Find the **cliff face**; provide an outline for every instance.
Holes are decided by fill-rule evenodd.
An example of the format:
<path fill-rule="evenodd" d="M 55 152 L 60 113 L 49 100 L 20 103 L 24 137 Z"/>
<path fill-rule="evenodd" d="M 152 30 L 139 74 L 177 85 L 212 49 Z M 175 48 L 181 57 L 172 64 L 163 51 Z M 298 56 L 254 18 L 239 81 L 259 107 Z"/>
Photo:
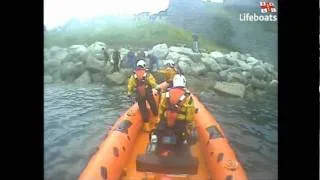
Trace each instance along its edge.
<path fill-rule="evenodd" d="M 265 61 L 273 64 L 277 67 L 277 23 L 273 22 L 241 22 L 239 19 L 240 13 L 255 13 L 260 15 L 259 1 L 253 0 L 249 0 L 241 1 L 242 3 L 236 0 L 225 0 L 224 4 L 204 2 L 200 0 L 171 0 L 169 6 L 167 14 L 167 22 L 178 26 L 190 31 L 197 32 L 206 38 L 223 44 L 236 50 L 245 53 L 249 53 Z"/>

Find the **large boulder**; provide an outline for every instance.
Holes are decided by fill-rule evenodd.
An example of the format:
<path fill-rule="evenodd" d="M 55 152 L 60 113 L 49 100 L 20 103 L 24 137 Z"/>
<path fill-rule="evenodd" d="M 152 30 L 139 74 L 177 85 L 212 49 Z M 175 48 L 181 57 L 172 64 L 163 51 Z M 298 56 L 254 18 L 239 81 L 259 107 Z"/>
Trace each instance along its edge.
<path fill-rule="evenodd" d="M 170 52 L 175 52 L 189 56 L 193 56 L 195 54 L 192 49 L 183 47 L 171 46 L 169 49 Z"/>
<path fill-rule="evenodd" d="M 48 51 L 50 56 L 54 56 L 56 53 L 60 52 L 63 48 L 57 46 L 53 46 L 49 48 Z"/>
<path fill-rule="evenodd" d="M 245 93 L 245 85 L 244 85 L 240 83 L 232 83 L 220 82 L 216 82 L 214 89 L 217 91 L 219 91 L 230 95 L 239 97 L 243 98 Z"/>
<path fill-rule="evenodd" d="M 228 79 L 228 71 L 224 70 L 224 71 L 219 72 L 219 80 L 222 81 L 227 81 Z"/>
<path fill-rule="evenodd" d="M 178 61 L 184 61 L 188 63 L 192 63 L 193 62 L 191 58 L 185 55 L 174 52 L 170 52 L 167 57 L 166 59 L 168 60 L 172 60 L 176 63 L 178 63 Z"/>
<path fill-rule="evenodd" d="M 246 87 L 245 98 L 252 99 L 254 99 L 255 95 L 255 92 L 251 84 L 248 84 Z"/>
<path fill-rule="evenodd" d="M 234 58 L 236 59 L 240 59 L 240 55 L 242 55 L 238 52 L 230 52 L 229 55 Z"/>
<path fill-rule="evenodd" d="M 72 63 L 74 62 L 67 62 L 63 64 L 62 65 L 60 71 L 60 75 L 62 80 L 68 82 L 73 82 L 74 79 L 80 76 L 83 72 L 83 66 L 82 62 Z"/>
<path fill-rule="evenodd" d="M 68 53 L 68 55 L 65 59 L 64 61 L 78 62 L 80 61 L 84 62 L 87 58 L 89 53 L 88 52 L 88 48 L 87 48 L 83 45 L 73 45 L 68 48 L 69 55 Z"/>
<path fill-rule="evenodd" d="M 259 62 L 257 61 L 260 61 L 255 58 L 250 56 L 251 57 L 247 57 L 246 62 L 248 63 L 252 63 L 253 64 Z"/>
<path fill-rule="evenodd" d="M 179 67 L 184 74 L 191 74 L 192 72 L 191 68 L 189 63 L 185 61 L 179 61 L 178 64 Z"/>
<path fill-rule="evenodd" d="M 226 64 L 221 64 L 218 62 L 217 62 L 221 68 L 221 70 L 227 70 L 230 66 Z"/>
<path fill-rule="evenodd" d="M 124 69 L 120 69 L 120 72 L 126 76 L 127 78 L 128 80 L 129 78 L 133 72 L 133 69 L 127 68 L 122 68 Z"/>
<path fill-rule="evenodd" d="M 278 87 L 278 80 L 272 80 L 269 84 L 270 87 L 275 88 L 277 89 Z"/>
<path fill-rule="evenodd" d="M 257 59 L 253 57 L 248 57 L 245 62 L 249 65 L 252 66 L 256 66 L 261 65 L 264 63 L 262 61 Z"/>
<path fill-rule="evenodd" d="M 274 74 L 275 73 L 275 69 L 273 65 L 268 63 L 263 63 L 262 66 L 265 70 L 267 72 L 271 74 Z"/>
<path fill-rule="evenodd" d="M 91 73 L 91 78 L 92 82 L 96 83 L 101 82 L 105 81 L 104 80 L 105 74 L 102 72 L 99 72 L 95 73 Z"/>
<path fill-rule="evenodd" d="M 207 77 L 209 78 L 216 79 L 216 77 L 217 77 L 219 73 L 215 72 L 208 72 L 206 76 Z"/>
<path fill-rule="evenodd" d="M 264 79 L 266 76 L 267 75 L 266 72 L 262 66 L 257 65 L 257 66 L 252 67 L 251 72 L 253 76 L 259 79 Z"/>
<path fill-rule="evenodd" d="M 267 82 L 263 80 L 258 79 L 254 77 L 252 77 L 249 83 L 251 83 L 252 87 L 258 89 L 265 89 L 267 86 Z"/>
<path fill-rule="evenodd" d="M 75 63 L 75 67 L 77 70 L 78 68 L 81 73 L 82 74 L 85 70 L 85 63 L 83 62 L 77 62 Z"/>
<path fill-rule="evenodd" d="M 97 59 L 102 60 L 104 60 L 105 59 L 104 54 L 102 48 L 105 48 L 106 50 L 106 44 L 102 42 L 96 42 L 94 43 L 88 47 L 89 54 Z"/>
<path fill-rule="evenodd" d="M 278 88 L 278 81 L 276 80 L 272 80 L 268 85 L 268 91 L 275 94 L 276 92 L 277 94 Z"/>
<path fill-rule="evenodd" d="M 220 57 L 222 58 L 214 58 L 219 65 L 227 65 L 228 63 L 228 62 L 225 57 Z"/>
<path fill-rule="evenodd" d="M 55 53 L 55 55 L 50 58 L 52 58 L 61 62 L 66 58 L 67 58 L 68 54 L 68 50 L 64 48 L 59 51 L 60 52 Z"/>
<path fill-rule="evenodd" d="M 247 71 L 242 71 L 241 74 L 244 78 L 248 79 L 251 78 L 251 73 Z"/>
<path fill-rule="evenodd" d="M 89 71 L 94 73 L 103 71 L 104 66 L 105 62 L 103 61 L 101 61 L 92 56 L 89 56 L 85 62 L 85 66 L 87 70 L 88 69 Z"/>
<path fill-rule="evenodd" d="M 215 52 L 211 52 L 210 55 L 211 57 L 215 59 L 215 60 L 219 65 L 223 64 L 227 64 L 227 62 L 225 58 L 225 55 L 218 51 L 213 51 Z"/>
<path fill-rule="evenodd" d="M 247 64 L 253 67 L 254 66 L 262 66 L 263 65 L 262 61 L 258 60 L 257 62 L 253 63 L 249 63 Z"/>
<path fill-rule="evenodd" d="M 210 54 L 206 53 L 201 53 L 201 57 L 211 57 Z"/>
<path fill-rule="evenodd" d="M 210 55 L 212 57 L 215 59 L 222 58 L 224 58 L 224 56 L 221 52 L 217 51 L 213 51 L 215 52 L 211 52 Z"/>
<path fill-rule="evenodd" d="M 61 47 L 55 46 L 53 46 L 49 48 L 49 51 L 53 53 L 57 52 L 61 50 Z"/>
<path fill-rule="evenodd" d="M 248 57 L 246 55 L 242 54 L 241 55 L 240 53 L 239 60 L 246 62 L 246 61 Z"/>
<path fill-rule="evenodd" d="M 216 60 L 209 56 L 207 56 L 202 58 L 201 57 L 201 61 L 212 71 L 216 72 L 220 72 L 222 69 L 218 63 L 217 64 Z"/>
<path fill-rule="evenodd" d="M 248 85 L 248 79 L 245 77 L 240 73 L 236 72 L 231 72 L 233 73 L 228 73 L 227 76 L 227 81 L 230 82 L 239 82 L 246 85 L 247 83 Z"/>
<path fill-rule="evenodd" d="M 225 54 L 225 59 L 227 62 L 227 64 L 232 66 L 233 65 L 237 65 L 237 62 L 238 60 L 236 56 L 233 56 L 229 54 L 227 54 L 226 56 Z"/>
<path fill-rule="evenodd" d="M 127 80 L 128 80 L 128 78 L 124 73 L 118 72 L 114 72 L 114 73 L 106 75 L 106 83 L 109 85 L 122 85 L 126 84 Z"/>
<path fill-rule="evenodd" d="M 259 96 L 263 95 L 267 93 L 267 91 L 258 89 L 256 89 L 255 92 L 256 95 Z"/>
<path fill-rule="evenodd" d="M 87 71 L 84 72 L 84 73 L 79 76 L 75 81 L 74 79 L 74 83 L 80 85 L 86 85 L 90 83 L 91 82 L 90 73 Z"/>
<path fill-rule="evenodd" d="M 274 79 L 275 79 L 274 75 L 273 75 L 269 73 L 267 73 L 264 79 L 265 81 L 269 82 L 273 80 Z"/>
<path fill-rule="evenodd" d="M 44 77 L 44 83 L 47 84 L 48 83 L 52 83 L 53 82 L 53 78 L 51 76 L 47 75 L 45 76 Z"/>
<path fill-rule="evenodd" d="M 251 69 L 252 67 L 243 61 L 239 60 L 236 60 L 235 63 L 240 67 L 241 67 L 242 70 L 247 71 Z"/>
<path fill-rule="evenodd" d="M 110 61 L 106 63 L 103 69 L 104 74 L 111 74 L 113 69 L 113 65 Z"/>
<path fill-rule="evenodd" d="M 57 72 L 52 73 L 51 78 L 52 76 L 52 81 L 55 82 L 61 82 L 61 78 L 60 71 L 55 71 Z"/>
<path fill-rule="evenodd" d="M 49 60 L 53 60 L 61 62 L 62 61 L 66 58 L 68 54 L 68 50 L 66 48 L 62 48 L 55 46 L 54 46 L 49 49 L 45 49 L 44 52 L 44 57 L 45 61 Z"/>
<path fill-rule="evenodd" d="M 227 73 L 226 76 L 226 81 L 231 83 L 232 82 L 240 82 L 235 78 L 236 74 L 235 76 L 236 73 Z"/>
<path fill-rule="evenodd" d="M 152 49 L 152 54 L 156 56 L 160 59 L 165 59 L 169 52 L 169 48 L 168 48 L 167 44 L 159 44 L 155 46 Z"/>
<path fill-rule="evenodd" d="M 242 68 L 240 67 L 230 67 L 229 65 L 229 69 L 228 69 L 224 71 L 230 72 L 234 72 L 241 73 L 242 72 Z"/>
<path fill-rule="evenodd" d="M 56 60 L 47 60 L 49 61 L 45 61 L 44 64 L 44 68 L 45 74 L 51 75 L 53 73 L 59 70 L 60 66 L 60 61 Z"/>
<path fill-rule="evenodd" d="M 249 53 L 245 53 L 244 55 L 248 57 L 252 57 L 253 56 Z"/>
<path fill-rule="evenodd" d="M 208 71 L 205 65 L 201 63 L 192 63 L 191 65 L 191 69 L 194 74 L 194 75 L 201 76 L 206 75 L 207 71 Z"/>
<path fill-rule="evenodd" d="M 181 55 L 179 58 L 179 61 L 183 61 L 189 63 L 193 63 L 192 59 L 189 57 L 185 55 Z"/>
<path fill-rule="evenodd" d="M 201 58 L 203 56 L 199 53 L 195 53 L 192 55 L 188 55 L 188 57 L 189 57 L 193 60 L 191 61 L 197 62 L 201 61 Z"/>
<path fill-rule="evenodd" d="M 169 52 L 166 59 L 173 60 L 176 64 L 178 62 L 181 55 L 182 54 L 180 54 L 176 52 Z"/>
<path fill-rule="evenodd" d="M 247 82 L 247 76 L 244 75 L 246 74 L 242 74 L 242 71 L 240 67 L 232 67 L 234 68 L 225 69 L 227 70 L 220 71 L 219 76 L 222 81 L 226 81 L 231 82 L 235 81 L 237 82 L 239 81 L 246 84 Z"/>

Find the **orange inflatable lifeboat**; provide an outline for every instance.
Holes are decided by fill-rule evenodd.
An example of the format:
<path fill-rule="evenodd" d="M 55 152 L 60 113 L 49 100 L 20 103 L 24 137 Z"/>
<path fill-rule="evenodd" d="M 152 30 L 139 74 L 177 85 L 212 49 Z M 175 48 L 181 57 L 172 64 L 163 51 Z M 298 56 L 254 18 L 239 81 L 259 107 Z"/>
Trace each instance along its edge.
<path fill-rule="evenodd" d="M 235 154 L 228 141 L 222 129 L 215 119 L 200 101 L 192 94 L 197 110 L 195 117 L 197 140 L 193 144 L 189 146 L 192 157 L 190 166 L 183 166 L 180 160 L 171 159 L 167 162 L 166 160 L 161 160 L 162 164 L 164 162 L 168 163 L 157 167 L 164 168 L 168 166 L 170 170 L 175 171 L 173 164 L 180 164 L 185 170 L 180 169 L 179 173 L 174 173 L 149 171 L 152 166 L 152 162 L 142 167 L 140 156 L 146 154 L 150 146 L 150 133 L 142 131 L 142 127 L 143 121 L 139 111 L 137 103 L 130 107 L 117 121 L 108 133 L 106 137 L 92 156 L 87 165 L 81 173 L 79 179 L 82 180 L 161 180 L 170 179 L 215 180 L 248 180 L 246 174 L 241 164 L 237 159 Z M 153 116 L 148 106 L 150 121 L 154 122 L 159 118 Z M 154 91 L 155 100 L 159 103 L 159 95 Z M 162 89 L 167 87 L 167 83 L 161 83 Z M 188 174 L 185 169 L 192 169 Z M 157 157 L 152 158 L 159 160 Z"/>

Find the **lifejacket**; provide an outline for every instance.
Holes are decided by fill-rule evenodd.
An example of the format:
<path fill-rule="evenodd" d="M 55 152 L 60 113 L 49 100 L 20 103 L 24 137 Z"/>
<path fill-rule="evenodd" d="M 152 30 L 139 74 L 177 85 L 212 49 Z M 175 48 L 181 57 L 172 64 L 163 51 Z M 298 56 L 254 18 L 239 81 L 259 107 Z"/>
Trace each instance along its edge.
<path fill-rule="evenodd" d="M 187 113 L 180 110 L 182 104 L 189 95 L 190 97 L 190 92 L 184 88 L 172 88 L 167 91 L 166 94 L 167 105 L 166 116 L 166 122 L 168 127 L 173 127 L 177 118 L 178 115 L 181 114 L 185 115 Z"/>
<path fill-rule="evenodd" d="M 146 79 L 147 73 L 145 69 L 143 68 L 138 68 L 133 72 L 133 76 L 136 80 L 137 87 L 136 88 L 137 94 L 138 92 L 141 96 L 145 96 L 146 94 L 146 84 L 147 86 L 146 81 L 147 81 Z"/>

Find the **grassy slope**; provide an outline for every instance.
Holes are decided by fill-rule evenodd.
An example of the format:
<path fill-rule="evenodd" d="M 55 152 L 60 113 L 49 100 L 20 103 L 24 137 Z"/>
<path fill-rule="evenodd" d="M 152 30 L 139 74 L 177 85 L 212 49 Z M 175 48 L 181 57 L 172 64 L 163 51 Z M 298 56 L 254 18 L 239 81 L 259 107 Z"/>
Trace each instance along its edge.
<path fill-rule="evenodd" d="M 45 36 L 45 47 L 50 47 L 54 45 L 65 47 L 76 44 L 85 44 L 83 43 L 91 44 L 97 41 L 104 42 L 113 47 L 124 47 L 128 46 L 141 47 L 152 46 L 161 43 L 166 43 L 169 45 L 175 45 L 184 44 L 188 47 L 192 47 L 192 33 L 183 29 L 168 24 L 162 23 L 151 23 L 141 22 L 138 24 L 129 23 L 123 24 L 114 24 L 102 27 L 96 28 L 83 28 L 69 32 L 59 32 L 49 31 Z M 199 43 L 201 44 L 201 48 L 204 48 L 210 51 L 227 49 L 207 40 L 201 37 L 200 38 Z"/>

